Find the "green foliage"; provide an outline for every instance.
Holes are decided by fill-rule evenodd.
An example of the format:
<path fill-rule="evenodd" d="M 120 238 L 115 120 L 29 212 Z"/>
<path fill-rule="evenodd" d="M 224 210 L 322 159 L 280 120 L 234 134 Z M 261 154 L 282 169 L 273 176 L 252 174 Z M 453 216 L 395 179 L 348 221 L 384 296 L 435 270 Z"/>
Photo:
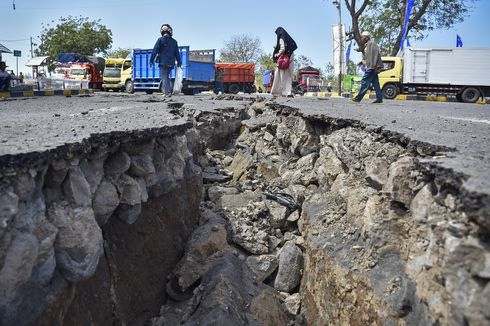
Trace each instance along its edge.
<path fill-rule="evenodd" d="M 85 17 L 75 17 L 69 16 L 67 17 L 61 17 L 56 25 L 44 24 L 41 33 L 39 37 L 41 41 L 39 47 L 34 51 L 37 56 L 45 55 L 50 57 L 51 62 L 55 61 L 60 53 L 78 53 L 84 55 L 106 54 L 112 43 L 112 31 L 100 23 L 100 20 L 92 21 Z M 55 21 L 51 21 L 51 24 L 55 24 Z"/>
<path fill-rule="evenodd" d="M 126 48 L 118 48 L 116 49 L 112 49 L 108 51 L 107 52 L 106 57 L 109 58 L 125 58 L 130 54 L 132 53 L 132 49 Z"/>
<path fill-rule="evenodd" d="M 370 1 L 365 10 L 359 18 L 359 31 L 365 30 L 370 31 L 373 37 L 380 46 L 383 55 L 396 55 L 401 43 L 404 23 L 407 0 L 378 0 L 374 1 Z M 448 29 L 461 22 L 468 16 L 472 5 L 476 0 L 416 0 L 412 10 L 409 22 L 407 37 L 411 40 L 421 40 L 428 36 L 431 31 L 438 29 Z"/>
<path fill-rule="evenodd" d="M 295 73 L 298 69 L 303 68 L 307 66 L 313 66 L 313 62 L 312 62 L 311 58 L 301 54 L 297 55 L 295 53 L 293 62 L 294 66 L 294 71 Z"/>
<path fill-rule="evenodd" d="M 276 66 L 272 58 L 272 53 L 270 54 L 263 54 L 259 57 L 257 66 L 258 68 L 256 72 L 256 83 L 257 87 L 262 87 L 263 83 L 263 75 L 266 70 L 274 70 Z"/>
<path fill-rule="evenodd" d="M 347 70 L 347 75 L 355 75 L 357 72 L 357 65 L 351 60 L 348 61 Z"/>

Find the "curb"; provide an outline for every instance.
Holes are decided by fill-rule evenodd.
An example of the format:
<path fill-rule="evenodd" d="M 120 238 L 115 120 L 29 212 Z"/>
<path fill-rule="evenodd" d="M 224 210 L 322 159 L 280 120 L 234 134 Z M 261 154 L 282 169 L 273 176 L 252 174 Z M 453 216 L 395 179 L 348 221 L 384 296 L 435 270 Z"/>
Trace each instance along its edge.
<path fill-rule="evenodd" d="M 33 91 L 28 91 L 6 92 L 0 92 L 0 98 L 15 98 L 23 97 L 46 96 L 63 96 L 82 95 L 86 95 L 93 94 L 95 90 L 72 90 L 66 89 L 68 90 L 55 90 Z"/>
<path fill-rule="evenodd" d="M 459 102 L 455 97 L 423 95 L 407 95 L 403 94 L 398 96 L 393 100 L 406 101 L 421 101 L 442 102 Z M 323 92 L 308 92 L 303 95 L 309 97 L 338 97 L 338 94 L 334 92 L 333 93 Z M 480 99 L 475 104 L 490 104 L 490 99 Z M 354 93 L 343 93 L 341 97 L 348 98 L 352 98 Z M 366 94 L 364 98 L 367 99 L 375 99 L 375 94 Z"/>

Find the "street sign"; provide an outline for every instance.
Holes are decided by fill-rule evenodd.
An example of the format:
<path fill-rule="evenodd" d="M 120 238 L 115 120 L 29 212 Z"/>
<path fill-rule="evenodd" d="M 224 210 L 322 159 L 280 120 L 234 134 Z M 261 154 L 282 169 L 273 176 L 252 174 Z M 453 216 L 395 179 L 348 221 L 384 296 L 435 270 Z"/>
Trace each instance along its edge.
<path fill-rule="evenodd" d="M 21 57 L 21 51 L 19 50 L 14 50 L 13 53 L 14 56 L 17 57 Z"/>

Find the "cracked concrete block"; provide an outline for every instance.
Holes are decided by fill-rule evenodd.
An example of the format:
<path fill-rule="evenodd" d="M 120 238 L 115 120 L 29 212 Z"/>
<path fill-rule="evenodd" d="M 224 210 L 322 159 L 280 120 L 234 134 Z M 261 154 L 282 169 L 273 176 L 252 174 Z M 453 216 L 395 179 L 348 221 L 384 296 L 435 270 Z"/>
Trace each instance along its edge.
<path fill-rule="evenodd" d="M 303 267 L 303 254 L 300 248 L 293 243 L 295 242 L 289 241 L 286 242 L 281 251 L 279 258 L 279 267 L 278 272 L 276 278 L 274 282 L 274 288 L 282 292 L 287 292 L 289 293 L 299 285 L 301 278 L 301 271 Z"/>
<path fill-rule="evenodd" d="M 250 305 L 250 311 L 253 315 L 255 320 L 264 321 L 264 325 L 268 323 L 278 325 L 289 325 L 289 319 L 286 310 L 283 306 L 279 293 L 271 288 L 266 288 L 260 293 L 256 296 L 252 298 L 252 301 Z"/>
<path fill-rule="evenodd" d="M 104 168 L 106 175 L 110 176 L 113 178 L 117 179 L 118 176 L 126 172 L 130 168 L 131 162 L 131 158 L 125 151 L 119 151 L 113 154 L 105 161 Z"/>
<path fill-rule="evenodd" d="M 0 230 L 7 228 L 8 225 L 12 218 L 18 213 L 19 209 L 19 199 L 17 195 L 11 191 L 6 191 L 1 193 L 0 194 Z"/>
<path fill-rule="evenodd" d="M 225 251 L 230 248 L 227 241 L 227 236 L 226 223 L 223 218 L 214 217 L 205 224 L 196 229 L 191 236 L 184 256 L 179 262 L 174 270 L 174 274 L 180 287 L 186 289 L 193 285 L 196 281 L 200 279 L 207 270 L 210 264 L 214 261 L 213 257 L 216 253 Z"/>
<path fill-rule="evenodd" d="M 38 225 L 34 232 L 34 236 L 35 235 L 39 242 L 39 251 L 37 261 L 37 273 L 35 276 L 37 283 L 42 284 L 46 284 L 52 280 L 56 266 L 56 261 L 55 256 L 54 245 L 58 231 L 58 229 L 43 216 L 42 221 Z"/>
<path fill-rule="evenodd" d="M 149 154 L 142 154 L 144 155 L 132 156 L 131 159 L 130 174 L 137 177 L 144 177 L 155 173 L 155 167 L 153 163 L 153 159 L 151 155 Z"/>
<path fill-rule="evenodd" d="M 331 185 L 335 180 L 338 175 L 345 172 L 345 166 L 341 160 L 337 157 L 331 147 L 327 146 L 320 149 L 318 160 L 315 161 L 314 169 L 320 184 L 327 184 Z"/>
<path fill-rule="evenodd" d="M 80 167 L 72 167 L 69 171 L 68 175 L 63 184 L 63 191 L 65 200 L 69 201 L 72 205 L 79 207 L 84 207 L 91 206 L 91 195 L 90 186 L 85 177 Z"/>
<path fill-rule="evenodd" d="M 233 162 L 230 164 L 229 169 L 233 174 L 233 181 L 238 181 L 246 172 L 252 165 L 253 163 L 253 156 L 248 152 L 240 150 L 241 151 L 237 151 L 233 159 Z"/>
<path fill-rule="evenodd" d="M 412 201 L 410 206 L 410 210 L 412 213 L 412 217 L 414 221 L 421 222 L 426 222 L 429 216 L 430 208 L 434 202 L 434 197 L 432 191 L 432 185 L 428 184 L 422 188 L 415 196 Z"/>
<path fill-rule="evenodd" d="M 13 180 L 13 184 L 15 193 L 19 198 L 19 200 L 24 201 L 29 201 L 35 193 L 36 189 L 36 183 L 35 179 L 37 171 L 31 169 L 32 173 L 23 173 L 19 175 Z"/>
<path fill-rule="evenodd" d="M 115 186 L 110 182 L 106 180 L 101 182 L 94 195 L 93 204 L 93 208 L 96 220 L 100 226 L 104 225 L 117 208 L 120 202 L 119 195 Z"/>
<path fill-rule="evenodd" d="M 263 255 L 257 256 L 253 255 L 246 258 L 246 263 L 250 269 L 251 269 L 255 276 L 255 280 L 258 282 L 262 282 L 266 279 L 277 269 L 278 265 L 278 258 L 274 255 Z"/>
<path fill-rule="evenodd" d="M 119 193 L 121 194 L 120 199 L 120 203 L 125 204 L 132 206 L 136 205 L 141 203 L 142 192 L 140 188 L 140 184 L 133 178 L 126 174 L 121 175 L 116 184 Z"/>
<path fill-rule="evenodd" d="M 64 203 L 56 204 L 49 208 L 48 213 L 48 220 L 58 229 L 58 233 L 55 243 L 55 252 L 57 265 L 66 279 L 72 282 L 77 282 L 89 278 L 95 273 L 98 262 L 103 252 L 103 243 L 102 232 L 96 221 L 92 208 L 73 208 Z"/>
<path fill-rule="evenodd" d="M 296 210 L 287 217 L 287 221 L 291 223 L 293 223 L 299 220 L 300 217 L 299 212 L 300 211 Z"/>
<path fill-rule="evenodd" d="M 393 163 L 390 165 L 388 178 L 383 188 L 384 192 L 390 193 L 393 200 L 399 202 L 403 204 L 407 207 L 409 207 L 415 194 L 413 190 L 413 181 L 411 177 L 411 173 L 415 168 L 415 158 L 406 156 Z"/>
<path fill-rule="evenodd" d="M 32 271 L 35 265 L 39 249 L 39 243 L 36 237 L 33 234 L 14 231 L 13 234 L 13 239 L 6 252 L 0 272 L 0 297 L 5 298 L 11 298 L 15 295 L 17 290 L 30 279 Z"/>
<path fill-rule="evenodd" d="M 141 213 L 142 208 L 142 204 L 130 205 L 121 203 L 118 207 L 115 212 L 115 215 L 122 221 L 129 225 L 133 224 L 139 217 Z"/>
<path fill-rule="evenodd" d="M 309 154 L 302 157 L 297 161 L 295 165 L 295 169 L 306 171 L 312 170 L 315 164 L 315 163 L 319 156 L 319 154 L 314 152 L 314 153 Z"/>
<path fill-rule="evenodd" d="M 386 183 L 388 179 L 388 162 L 386 158 L 378 157 L 365 163 L 366 179 L 369 185 L 378 190 L 381 190 Z"/>
<path fill-rule="evenodd" d="M 287 297 L 284 301 L 284 305 L 287 311 L 292 315 L 297 315 L 299 312 L 301 305 L 301 298 L 299 293 L 295 293 Z"/>
<path fill-rule="evenodd" d="M 261 175 L 267 180 L 272 180 L 278 177 L 279 177 L 278 167 L 277 164 L 273 163 L 270 159 L 266 158 L 267 159 L 261 159 L 256 165 L 256 169 L 257 173 Z"/>
<path fill-rule="evenodd" d="M 84 158 L 80 163 L 80 167 L 86 179 L 90 186 L 91 194 L 94 194 L 98 186 L 102 180 L 104 176 L 104 162 L 107 156 L 99 158 L 89 160 Z"/>
<path fill-rule="evenodd" d="M 287 217 L 288 209 L 284 206 L 274 201 L 268 200 L 266 204 L 269 210 L 270 220 L 271 227 L 275 228 L 279 228 L 283 227 L 286 221 Z"/>
<path fill-rule="evenodd" d="M 141 202 L 143 203 L 147 202 L 149 197 L 147 188 L 147 184 L 145 180 L 141 178 L 137 178 L 135 179 L 139 185 L 140 189 L 140 194 Z"/>

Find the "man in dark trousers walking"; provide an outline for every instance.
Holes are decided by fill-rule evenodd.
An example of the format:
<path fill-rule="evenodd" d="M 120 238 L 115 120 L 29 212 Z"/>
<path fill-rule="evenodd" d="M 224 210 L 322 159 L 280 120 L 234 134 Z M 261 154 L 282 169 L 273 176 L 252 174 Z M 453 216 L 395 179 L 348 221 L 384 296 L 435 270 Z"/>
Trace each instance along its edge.
<path fill-rule="evenodd" d="M 150 68 L 154 64 L 155 60 L 159 65 L 161 80 L 165 96 L 172 96 L 172 88 L 170 82 L 169 75 L 177 62 L 178 67 L 181 67 L 181 62 L 178 44 L 176 40 L 172 38 L 173 31 L 170 25 L 165 24 L 160 27 L 161 37 L 157 41 L 153 49 L 150 59 Z"/>
<path fill-rule="evenodd" d="M 383 63 L 381 57 L 379 46 L 375 42 L 371 40 L 371 36 L 369 32 L 363 32 L 361 35 L 361 40 L 365 45 L 364 56 L 364 60 L 365 72 L 361 82 L 361 86 L 358 94 L 353 98 L 352 102 L 358 103 L 362 100 L 367 91 L 372 84 L 375 90 L 376 94 L 376 100 L 372 103 L 379 104 L 383 103 L 383 97 L 382 92 L 380 86 L 378 75 L 383 68 Z"/>

